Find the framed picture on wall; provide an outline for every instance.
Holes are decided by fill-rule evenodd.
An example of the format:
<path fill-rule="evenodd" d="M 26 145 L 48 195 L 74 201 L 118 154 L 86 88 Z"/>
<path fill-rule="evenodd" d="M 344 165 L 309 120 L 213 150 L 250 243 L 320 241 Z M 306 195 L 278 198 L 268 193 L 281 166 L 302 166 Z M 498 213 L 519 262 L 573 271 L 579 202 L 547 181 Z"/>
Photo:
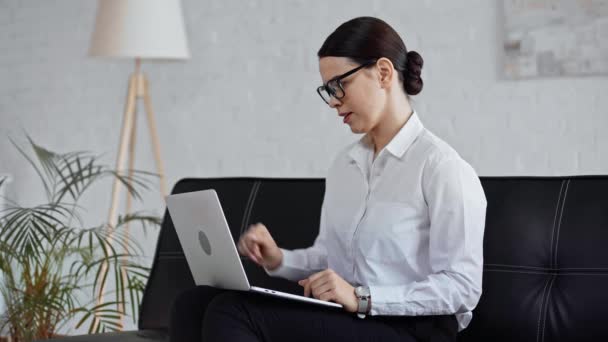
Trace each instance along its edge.
<path fill-rule="evenodd" d="M 504 29 L 504 62 L 503 66 L 504 76 L 509 79 L 544 77 L 608 75 L 608 0 L 502 0 L 502 6 Z"/>

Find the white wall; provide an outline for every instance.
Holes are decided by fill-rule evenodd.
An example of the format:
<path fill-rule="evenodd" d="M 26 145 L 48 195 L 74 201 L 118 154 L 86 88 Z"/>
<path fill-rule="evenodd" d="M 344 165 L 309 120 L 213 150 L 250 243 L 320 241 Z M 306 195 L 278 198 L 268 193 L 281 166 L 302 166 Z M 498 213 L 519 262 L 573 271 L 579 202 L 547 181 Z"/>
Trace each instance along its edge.
<path fill-rule="evenodd" d="M 452 145 L 482 175 L 557 175 L 608 174 L 608 158 L 604 157 L 608 142 L 605 131 L 608 126 L 608 77 L 596 77 L 505 81 L 500 79 L 500 2 L 483 0 L 451 1 L 267 1 L 183 0 L 192 59 L 183 63 L 142 65 L 149 77 L 169 186 L 184 177 L 256 176 L 275 177 L 324 177 L 329 163 L 338 149 L 357 138 L 318 97 L 315 91 L 320 82 L 316 53 L 326 36 L 341 23 L 356 16 L 371 15 L 384 19 L 401 34 L 408 48 L 418 50 L 425 60 L 423 75 L 425 87 L 414 103 L 425 126 Z M 62 152 L 84 149 L 105 154 L 104 162 L 114 164 L 128 75 L 133 69 L 132 62 L 89 59 L 86 54 L 95 16 L 95 1 L 0 0 L 0 171 L 14 175 L 13 190 L 21 204 L 34 204 L 44 198 L 35 174 L 8 140 L 9 136 L 25 144 L 24 130 L 45 147 Z M 110 199 L 110 182 L 92 189 L 84 204 L 89 210 L 84 216 L 91 225 L 99 224 L 106 217 Z M 136 168 L 154 172 L 154 163 L 144 122 L 140 120 Z M 163 207 L 158 192 L 150 192 L 138 207 L 160 212 Z M 156 233 L 146 239 L 147 254 L 153 254 Z"/>

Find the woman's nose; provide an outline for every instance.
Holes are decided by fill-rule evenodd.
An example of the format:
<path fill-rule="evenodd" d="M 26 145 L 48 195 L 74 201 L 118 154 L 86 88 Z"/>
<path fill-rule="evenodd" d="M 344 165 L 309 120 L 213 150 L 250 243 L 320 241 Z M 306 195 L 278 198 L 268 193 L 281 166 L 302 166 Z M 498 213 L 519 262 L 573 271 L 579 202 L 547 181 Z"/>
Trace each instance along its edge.
<path fill-rule="evenodd" d="M 341 101 L 332 96 L 330 98 L 329 105 L 331 108 L 335 108 L 340 105 L 341 105 Z"/>

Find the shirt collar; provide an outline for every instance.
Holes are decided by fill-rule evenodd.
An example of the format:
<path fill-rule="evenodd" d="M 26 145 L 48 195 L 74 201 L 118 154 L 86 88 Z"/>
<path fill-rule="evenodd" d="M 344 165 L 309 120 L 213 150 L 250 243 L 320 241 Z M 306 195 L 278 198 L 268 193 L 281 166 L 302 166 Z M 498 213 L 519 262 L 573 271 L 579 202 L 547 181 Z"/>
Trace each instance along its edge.
<path fill-rule="evenodd" d="M 385 147 L 385 149 L 396 157 L 401 158 L 421 132 L 423 131 L 424 127 L 418 116 L 416 111 L 414 111 L 406 123 Z M 366 134 L 353 146 L 349 152 L 349 156 L 354 160 L 362 163 L 365 159 L 366 153 L 373 149 L 371 143 L 367 134 Z"/>

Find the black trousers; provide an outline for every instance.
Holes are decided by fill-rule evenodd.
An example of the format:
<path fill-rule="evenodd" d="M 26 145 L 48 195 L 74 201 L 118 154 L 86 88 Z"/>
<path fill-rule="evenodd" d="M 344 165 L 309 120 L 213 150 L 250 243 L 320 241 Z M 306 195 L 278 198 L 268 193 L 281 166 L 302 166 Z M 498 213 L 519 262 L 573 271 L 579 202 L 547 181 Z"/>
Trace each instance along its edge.
<path fill-rule="evenodd" d="M 171 341 L 202 341 L 206 342 L 223 341 L 349 341 L 411 341 L 456 342 L 457 322 L 454 315 L 436 316 L 368 316 L 364 319 L 359 319 L 356 315 L 337 308 L 325 307 L 248 292 L 223 290 L 206 286 L 199 286 L 183 292 L 177 296 L 172 306 L 169 331 Z"/>

